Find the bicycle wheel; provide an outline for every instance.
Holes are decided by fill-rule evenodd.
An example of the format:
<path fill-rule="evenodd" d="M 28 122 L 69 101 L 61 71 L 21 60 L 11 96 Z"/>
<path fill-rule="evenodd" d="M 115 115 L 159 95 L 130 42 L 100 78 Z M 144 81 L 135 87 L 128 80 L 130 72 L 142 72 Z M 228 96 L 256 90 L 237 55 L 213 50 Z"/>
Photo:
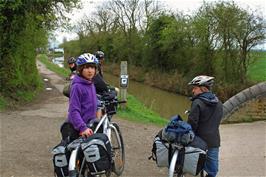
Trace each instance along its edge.
<path fill-rule="evenodd" d="M 76 177 L 87 177 L 91 176 L 90 173 L 90 172 L 87 166 L 84 155 L 83 154 L 80 150 L 77 155 L 76 166 L 76 170 L 77 172 Z"/>
<path fill-rule="evenodd" d="M 123 140 L 122 135 L 120 131 L 119 127 L 116 123 L 112 123 L 113 126 L 111 126 L 111 141 L 112 149 L 113 167 L 113 172 L 118 176 L 119 176 L 123 173 L 125 161 L 125 153 Z"/>
<path fill-rule="evenodd" d="M 181 177 L 185 177 L 184 173 L 182 172 L 182 168 L 181 166 L 177 164 L 178 152 L 176 149 L 172 157 L 170 164 L 168 173 L 169 177 L 175 177 L 173 176 Z"/>

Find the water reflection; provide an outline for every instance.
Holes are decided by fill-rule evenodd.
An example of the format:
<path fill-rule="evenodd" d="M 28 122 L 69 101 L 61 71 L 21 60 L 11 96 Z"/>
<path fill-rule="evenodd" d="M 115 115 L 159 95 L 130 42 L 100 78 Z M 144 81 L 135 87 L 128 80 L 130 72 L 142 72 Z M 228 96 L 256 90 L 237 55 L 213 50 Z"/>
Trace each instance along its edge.
<path fill-rule="evenodd" d="M 52 62 L 62 68 L 64 67 L 64 57 L 63 56 L 61 57 L 57 57 L 52 59 Z"/>
<path fill-rule="evenodd" d="M 183 117 L 187 117 L 184 113 L 184 111 L 190 108 L 191 103 L 187 97 L 165 91 L 152 87 L 133 81 L 130 80 L 129 85 L 128 92 L 136 97 L 140 100 L 148 107 L 157 112 L 163 117 L 168 118 L 172 116 L 172 115 L 179 114 Z M 109 74 L 105 73 L 104 76 L 105 80 L 109 83 L 116 86 L 117 88 L 119 85 L 119 78 Z"/>

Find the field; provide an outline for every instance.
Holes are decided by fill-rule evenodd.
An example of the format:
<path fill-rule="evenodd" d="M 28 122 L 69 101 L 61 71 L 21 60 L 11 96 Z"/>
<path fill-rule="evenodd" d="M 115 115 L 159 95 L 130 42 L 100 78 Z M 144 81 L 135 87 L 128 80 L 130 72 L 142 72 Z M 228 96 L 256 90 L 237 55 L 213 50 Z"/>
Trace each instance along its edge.
<path fill-rule="evenodd" d="M 254 61 L 252 61 L 248 69 L 247 76 L 250 80 L 257 82 L 259 82 L 266 81 L 266 52 L 255 52 L 254 55 Z"/>

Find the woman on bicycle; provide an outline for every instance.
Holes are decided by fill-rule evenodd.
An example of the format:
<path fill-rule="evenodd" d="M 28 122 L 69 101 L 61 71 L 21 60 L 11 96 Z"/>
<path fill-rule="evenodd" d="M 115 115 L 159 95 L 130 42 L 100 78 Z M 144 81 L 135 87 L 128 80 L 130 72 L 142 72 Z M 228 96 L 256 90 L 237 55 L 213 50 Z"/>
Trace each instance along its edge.
<path fill-rule="evenodd" d="M 68 122 L 72 124 L 75 130 L 78 131 L 81 136 L 87 137 L 93 134 L 93 131 L 87 127 L 87 124 L 96 119 L 97 103 L 96 90 L 92 80 L 96 73 L 98 60 L 95 56 L 89 53 L 86 53 L 79 56 L 76 61 L 77 67 L 77 74 L 74 78 L 72 83 L 69 102 L 68 117 Z"/>

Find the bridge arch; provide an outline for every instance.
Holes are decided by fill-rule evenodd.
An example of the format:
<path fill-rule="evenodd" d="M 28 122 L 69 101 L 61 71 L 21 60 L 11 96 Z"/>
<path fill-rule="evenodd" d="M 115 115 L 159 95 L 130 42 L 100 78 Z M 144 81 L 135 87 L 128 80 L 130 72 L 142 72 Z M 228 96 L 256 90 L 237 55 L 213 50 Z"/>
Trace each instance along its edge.
<path fill-rule="evenodd" d="M 224 110 L 224 115 L 223 120 L 225 120 L 227 119 L 242 106 L 246 103 L 253 100 L 257 99 L 266 98 L 266 82 L 262 82 L 258 84 L 257 84 L 242 91 L 237 94 L 229 99 L 223 104 Z"/>

